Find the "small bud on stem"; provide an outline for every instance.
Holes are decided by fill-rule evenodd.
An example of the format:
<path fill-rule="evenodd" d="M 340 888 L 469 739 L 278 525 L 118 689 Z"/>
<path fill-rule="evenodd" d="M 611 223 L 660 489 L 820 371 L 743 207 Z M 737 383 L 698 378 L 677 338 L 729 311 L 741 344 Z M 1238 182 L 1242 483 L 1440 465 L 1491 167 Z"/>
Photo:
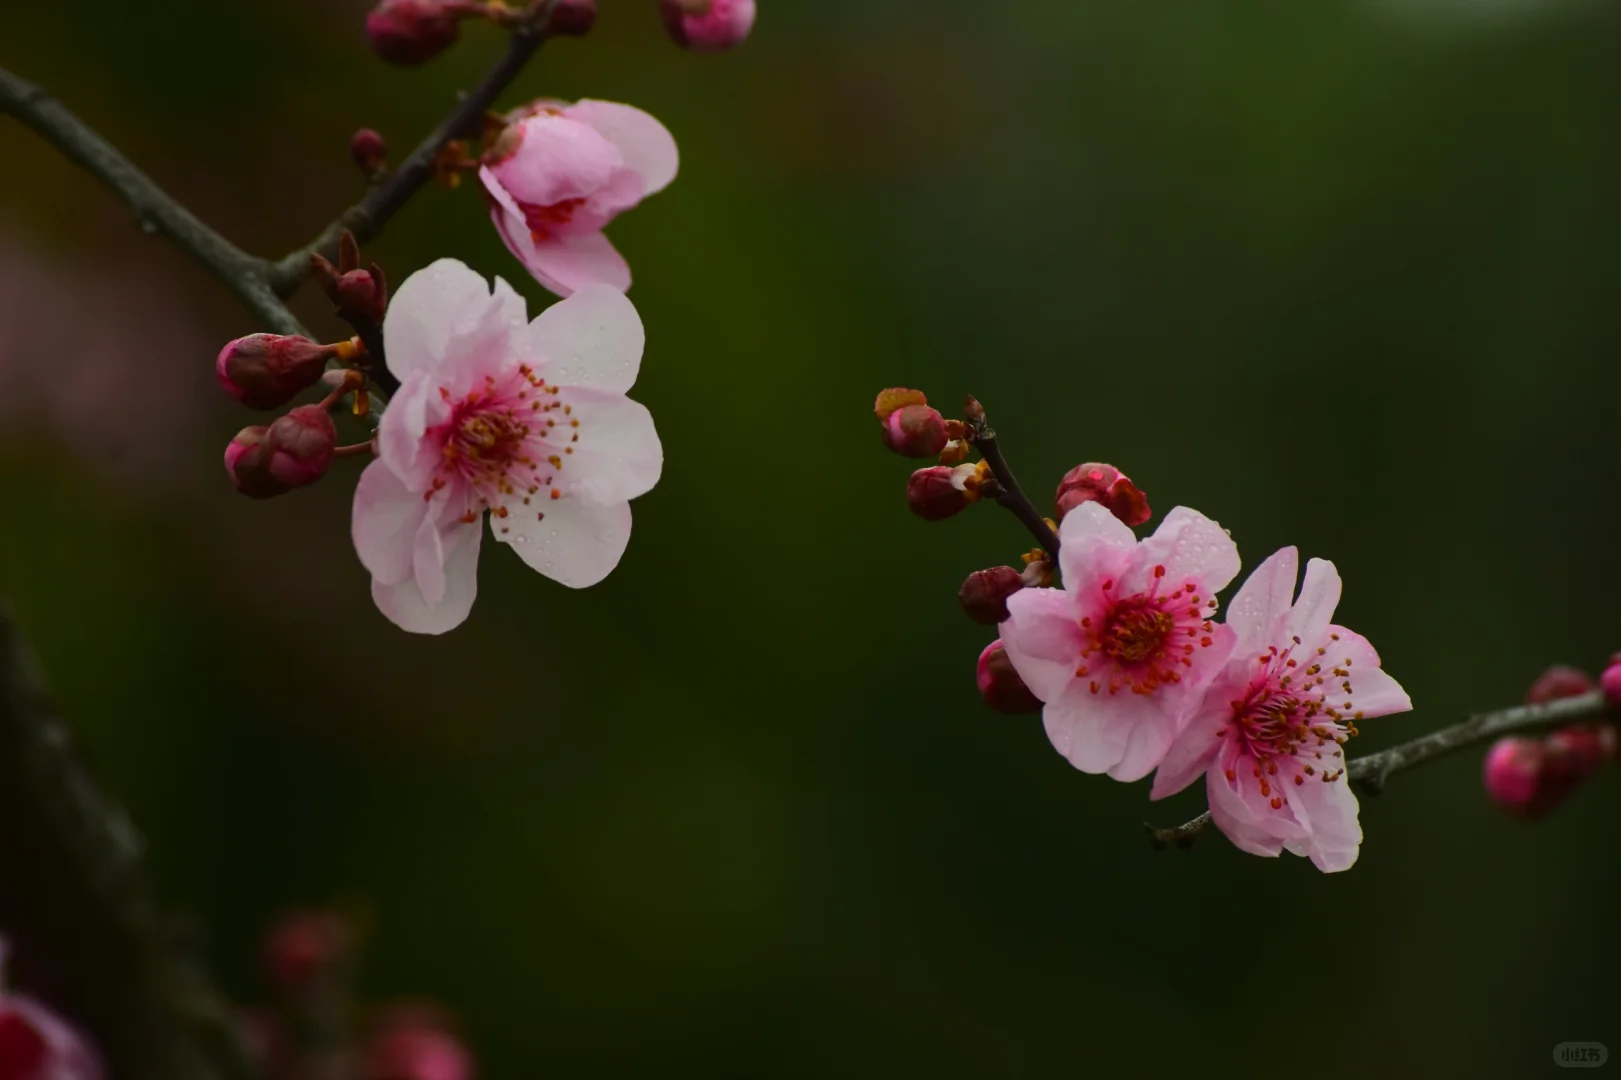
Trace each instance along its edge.
<path fill-rule="evenodd" d="M 1070 470 L 1061 480 L 1055 499 L 1060 519 L 1081 502 L 1097 501 L 1127 526 L 1135 527 L 1149 520 L 1151 513 L 1146 496 L 1123 474 L 1113 466 L 1100 463 L 1087 463 Z"/>
<path fill-rule="evenodd" d="M 997 625 L 1009 617 L 1007 599 L 1027 585 L 1022 572 L 1010 566 L 999 566 L 973 572 L 965 581 L 959 591 L 959 600 L 966 614 L 975 622 L 985 625 Z"/>
<path fill-rule="evenodd" d="M 356 131 L 351 138 L 349 148 L 352 159 L 363 174 L 369 178 L 376 178 L 384 169 L 387 153 L 386 143 L 380 133 L 371 128 L 363 128 Z"/>
<path fill-rule="evenodd" d="M 998 639 L 986 647 L 978 658 L 976 676 L 979 691 L 986 704 L 996 711 L 1012 715 L 1019 715 L 1040 712 L 1043 703 L 1034 696 L 1017 672 L 1007 655 L 1002 641 Z"/>
<path fill-rule="evenodd" d="M 669 36 L 680 46 L 696 52 L 724 52 L 739 45 L 750 35 L 756 16 L 756 0 L 660 0 L 660 13 Z"/>
<path fill-rule="evenodd" d="M 327 361 L 339 353 L 343 346 L 321 345 L 303 337 L 260 333 L 237 339 L 227 344 L 217 356 L 216 376 L 224 392 L 253 408 L 266 410 L 280 407 L 320 380 Z"/>

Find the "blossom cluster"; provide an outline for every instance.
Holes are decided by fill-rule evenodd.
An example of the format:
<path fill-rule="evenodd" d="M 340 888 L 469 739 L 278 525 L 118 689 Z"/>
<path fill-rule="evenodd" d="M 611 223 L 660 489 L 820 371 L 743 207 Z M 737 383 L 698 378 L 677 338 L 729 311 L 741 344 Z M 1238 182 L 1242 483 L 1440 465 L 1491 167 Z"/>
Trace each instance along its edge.
<path fill-rule="evenodd" d="M 1003 712 L 1040 712 L 1050 744 L 1078 770 L 1130 783 L 1153 775 L 1151 798 L 1160 800 L 1204 779 L 1212 822 L 1242 850 L 1263 856 L 1301 854 L 1324 872 L 1344 870 L 1356 861 L 1361 840 L 1357 801 L 1346 777 L 1345 745 L 1366 719 L 1407 711 L 1412 703 L 1366 638 L 1334 622 L 1342 582 L 1332 562 L 1311 558 L 1301 573 L 1298 551 L 1289 546 L 1263 559 L 1234 594 L 1223 617 L 1218 596 L 1241 572 L 1239 549 L 1227 530 L 1199 511 L 1177 506 L 1143 539 L 1132 531 L 1152 516 L 1145 494 L 1113 466 L 1089 462 L 1069 472 L 1056 492 L 1056 551 L 1031 551 L 1023 572 L 1005 566 L 971 575 L 959 596 L 971 618 L 999 626 L 999 636 L 980 656 L 977 679 L 986 701 Z M 985 497 L 1010 498 L 987 461 L 965 464 L 968 445 L 990 441 L 971 407 L 969 421 L 945 420 L 916 391 L 890 390 L 875 405 L 886 447 L 910 457 L 940 457 L 941 463 L 915 472 L 907 487 L 910 508 L 928 520 L 948 516 Z"/>
<path fill-rule="evenodd" d="M 662 445 L 648 410 L 627 396 L 638 375 L 645 343 L 644 325 L 626 293 L 633 282 L 629 265 L 603 232 L 608 223 L 672 183 L 679 170 L 678 144 L 666 128 L 645 111 L 613 101 L 539 99 L 487 120 L 477 151 L 460 139 L 443 145 L 433 168 L 448 187 L 473 172 L 499 237 L 531 277 L 561 300 L 530 320 L 524 298 L 499 277 L 492 283 L 456 259 L 442 258 L 391 288 L 380 265 L 363 265 L 354 236 L 344 233 L 335 263 L 315 252 L 310 270 L 355 336 L 325 345 L 297 335 L 253 334 L 227 343 L 216 359 L 221 388 L 250 409 L 277 410 L 320 383 L 325 398 L 241 431 L 226 448 L 225 468 L 236 489 L 256 499 L 280 496 L 320 480 L 341 457 L 370 458 L 355 488 L 351 535 L 379 611 L 404 630 L 437 635 L 463 623 L 474 601 L 485 525 L 530 568 L 570 588 L 593 586 L 614 569 L 628 547 L 632 500 L 651 490 L 662 473 Z M 366 19 L 367 37 L 378 56 L 393 63 L 423 63 L 456 42 L 462 20 L 477 18 L 529 35 L 582 34 L 595 20 L 595 0 L 541 0 L 517 8 L 492 0 L 382 0 Z M 677 43 L 701 52 L 728 49 L 747 37 L 755 18 L 754 0 L 665 0 L 663 21 Z M 364 128 L 351 139 L 350 156 L 372 183 L 387 183 L 387 146 L 379 132 Z M 343 400 L 356 417 L 380 418 L 361 440 L 342 446 L 332 411 Z"/>

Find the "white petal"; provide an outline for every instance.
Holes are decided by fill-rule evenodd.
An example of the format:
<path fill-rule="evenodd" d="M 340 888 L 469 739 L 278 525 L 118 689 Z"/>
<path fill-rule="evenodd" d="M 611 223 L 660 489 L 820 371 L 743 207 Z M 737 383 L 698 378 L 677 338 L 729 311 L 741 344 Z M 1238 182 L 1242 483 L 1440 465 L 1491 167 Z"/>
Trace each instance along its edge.
<path fill-rule="evenodd" d="M 564 386 L 558 399 L 572 409 L 571 419 L 578 421 L 578 442 L 567 444 L 574 452 L 565 456 L 560 478 L 564 496 L 599 505 L 628 501 L 648 492 L 659 481 L 664 455 L 651 415 L 644 406 L 617 393 Z"/>
<path fill-rule="evenodd" d="M 362 473 L 356 488 L 352 512 L 352 537 L 361 562 L 374 578 L 389 586 L 412 578 L 413 548 L 415 535 L 428 516 L 428 505 L 420 494 L 409 491 L 391 469 L 381 460 L 373 460 Z"/>
<path fill-rule="evenodd" d="M 557 500 L 541 500 L 533 505 L 509 504 L 509 518 L 491 520 L 497 539 L 509 545 L 532 569 L 570 588 L 584 588 L 600 582 L 617 566 L 627 546 L 632 522 L 629 503 L 595 506 L 567 497 Z"/>
<path fill-rule="evenodd" d="M 550 382 L 572 387 L 587 387 L 619 394 L 627 393 L 636 380 L 645 344 L 644 326 L 632 302 L 621 292 L 605 285 L 588 285 L 542 312 L 529 326 L 530 341 L 540 373 Z"/>
<path fill-rule="evenodd" d="M 1165 581 L 1173 587 L 1182 585 L 1187 580 L 1195 581 L 1205 597 L 1221 590 L 1237 575 L 1241 564 L 1236 545 L 1219 524 L 1197 511 L 1184 507 L 1177 507 L 1168 513 L 1154 534 L 1142 542 L 1133 558 L 1134 570 L 1122 588 L 1131 592 L 1147 589 L 1155 566 L 1163 565 L 1166 569 Z"/>
<path fill-rule="evenodd" d="M 414 580 L 408 580 L 395 585 L 386 585 L 374 579 L 372 586 L 373 598 L 382 614 L 403 629 L 413 633 L 441 634 L 458 626 L 467 618 L 476 597 L 477 587 L 477 562 L 481 544 L 482 528 L 469 527 L 468 537 L 455 546 L 444 564 L 444 595 L 438 604 L 428 604 Z"/>
<path fill-rule="evenodd" d="M 1064 589 L 1083 599 L 1097 591 L 1098 584 L 1105 579 L 1117 577 L 1138 542 L 1133 532 L 1098 502 L 1086 502 L 1075 507 L 1064 516 L 1059 528 L 1060 548 L 1059 561 Z"/>
<path fill-rule="evenodd" d="M 391 294 L 383 329 L 389 372 L 402 381 L 420 372 L 435 376 L 447 357 L 447 346 L 458 327 L 469 315 L 483 310 L 490 300 L 489 282 L 457 259 L 443 258 L 412 274 Z"/>

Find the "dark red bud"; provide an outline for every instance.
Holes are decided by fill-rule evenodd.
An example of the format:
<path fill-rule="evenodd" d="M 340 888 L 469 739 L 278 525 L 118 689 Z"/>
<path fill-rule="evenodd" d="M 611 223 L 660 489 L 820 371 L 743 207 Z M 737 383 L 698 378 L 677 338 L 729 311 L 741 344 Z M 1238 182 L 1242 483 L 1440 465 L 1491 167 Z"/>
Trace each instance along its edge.
<path fill-rule="evenodd" d="M 387 151 L 386 143 L 380 133 L 370 128 L 362 128 L 354 133 L 350 141 L 350 152 L 353 160 L 362 173 L 368 177 L 375 176 L 383 170 L 386 161 Z"/>
<path fill-rule="evenodd" d="M 380 1023 L 367 1041 L 361 1069 L 361 1080 L 473 1080 L 475 1069 L 471 1055 L 440 1016 L 430 1009 L 396 1009 Z"/>
<path fill-rule="evenodd" d="M 387 292 L 381 269 L 374 263 L 368 270 L 354 269 L 338 276 L 328 294 L 338 310 L 359 315 L 381 325 L 386 312 Z"/>
<path fill-rule="evenodd" d="M 965 464 L 956 466 L 933 466 L 917 470 L 909 479 L 907 489 L 908 508 L 915 514 L 927 520 L 943 520 L 958 513 L 977 499 L 977 466 Z"/>
<path fill-rule="evenodd" d="M 1580 696 L 1598 688 L 1598 682 L 1585 672 L 1567 665 L 1552 665 L 1530 686 L 1525 698 L 1526 704 L 1536 704 L 1563 698 Z"/>
<path fill-rule="evenodd" d="M 267 334 L 254 334 L 230 342 L 219 353 L 216 362 L 217 379 L 225 392 L 255 409 L 270 409 L 280 407 L 318 381 L 333 350 L 302 337 Z"/>
<path fill-rule="evenodd" d="M 986 625 L 996 625 L 1010 617 L 1006 599 L 1026 586 L 1021 572 L 1010 566 L 999 566 L 973 572 L 965 581 L 959 591 L 959 600 L 964 610 L 973 621 Z"/>
<path fill-rule="evenodd" d="M 1616 655 L 1602 673 L 1599 682 L 1607 700 L 1612 707 L 1621 707 L 1621 654 Z"/>
<path fill-rule="evenodd" d="M 548 24 L 548 29 L 552 34 L 561 35 L 579 36 L 587 34 L 594 26 L 597 16 L 597 0 L 557 0 Z"/>
<path fill-rule="evenodd" d="M 756 17 L 756 0 L 660 0 L 661 16 L 669 36 L 680 46 L 699 52 L 719 52 L 738 46 L 748 37 Z"/>
<path fill-rule="evenodd" d="M 469 14 L 469 5 L 458 0 L 383 0 L 366 17 L 366 32 L 373 50 L 383 60 L 396 65 L 413 66 L 427 62 L 455 43 L 459 35 L 459 20 Z"/>
<path fill-rule="evenodd" d="M 906 457 L 919 458 L 937 457 L 945 449 L 948 439 L 945 420 L 939 412 L 926 405 L 913 404 L 894 410 L 882 423 L 881 431 L 884 443 L 891 451 Z"/>
<path fill-rule="evenodd" d="M 282 992 L 296 995 L 304 992 L 347 962 L 353 945 L 353 933 L 347 922 L 334 913 L 323 911 L 306 911 L 289 914 L 272 927 L 265 939 L 263 957 L 266 972 L 271 982 Z"/>
<path fill-rule="evenodd" d="M 1150 518 L 1151 512 L 1146 496 L 1123 474 L 1113 466 L 1100 463 L 1087 463 L 1070 470 L 1062 479 L 1056 494 L 1057 509 L 1060 519 L 1076 506 L 1086 502 L 1098 502 L 1125 524 L 1132 527 L 1142 524 Z"/>
<path fill-rule="evenodd" d="M 978 659 L 976 675 L 979 692 L 987 704 L 996 711 L 1012 715 L 1019 715 L 1040 712 L 1043 704 L 1029 689 L 1015 669 L 1001 641 L 997 640 L 986 647 Z"/>
<path fill-rule="evenodd" d="M 312 483 L 326 472 L 332 460 L 337 439 L 335 425 L 323 406 L 310 405 L 296 408 L 267 426 L 244 428 L 228 445 L 224 458 L 226 470 L 239 491 L 253 498 L 271 498 Z"/>
<path fill-rule="evenodd" d="M 1545 771 L 1550 783 L 1573 788 L 1616 758 L 1617 732 L 1615 726 L 1599 723 L 1574 726 L 1556 731 L 1544 739 L 1547 755 Z"/>

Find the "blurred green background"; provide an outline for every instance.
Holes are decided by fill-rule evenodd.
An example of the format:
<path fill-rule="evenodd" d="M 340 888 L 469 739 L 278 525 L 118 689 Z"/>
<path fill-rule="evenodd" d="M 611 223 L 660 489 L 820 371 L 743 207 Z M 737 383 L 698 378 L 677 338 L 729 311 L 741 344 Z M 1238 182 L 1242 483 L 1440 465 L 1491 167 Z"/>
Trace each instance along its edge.
<path fill-rule="evenodd" d="M 377 615 L 348 539 L 349 475 L 265 505 L 235 495 L 218 464 L 226 439 L 255 419 L 213 389 L 212 356 L 225 339 L 259 329 L 220 287 L 14 122 L 0 122 L 0 575 L 100 776 L 146 829 L 165 904 L 203 921 L 221 980 L 244 1003 L 264 995 L 255 955 L 264 923 L 286 907 L 358 897 L 374 917 L 367 992 L 434 996 L 459 1014 L 486 1078 L 1130 1075 L 1527 1077 L 1552 1074 L 1555 1042 L 1599 1039 L 1621 1054 L 1621 776 L 1604 775 L 1535 827 L 1506 819 L 1479 792 L 1480 751 L 1401 777 L 1365 807 L 1362 861 L 1342 876 L 1243 855 L 1212 834 L 1191 853 L 1149 851 L 1141 823 L 1174 824 L 1201 809 L 1199 790 L 1150 806 L 1146 789 L 1077 774 L 1047 744 L 1037 719 L 993 715 L 974 695 L 972 662 L 989 635 L 960 616 L 954 590 L 969 570 L 1015 559 L 1030 541 L 994 507 L 931 526 L 904 510 L 905 462 L 881 452 L 869 404 L 886 384 L 986 402 L 1017 471 L 1039 498 L 1084 459 L 1118 463 L 1160 510 L 1194 505 L 1230 527 L 1250 566 L 1286 542 L 1336 562 L 1348 582 L 1340 620 L 1373 639 L 1418 711 L 1365 725 L 1364 752 L 1519 697 L 1550 662 L 1598 666 L 1621 642 L 1614 499 L 1621 476 L 1621 8 L 1609 3 L 1463 0 L 968 3 L 949 0 L 766 0 L 754 38 L 736 54 L 700 58 L 668 44 L 648 1 L 607 0 L 595 34 L 549 46 L 510 95 L 623 99 L 659 115 L 682 144 L 681 179 L 608 230 L 631 261 L 650 346 L 635 394 L 657 417 L 668 459 L 619 570 L 597 589 L 571 593 L 489 546 L 472 619 L 446 639 L 410 638 Z M 163 6 L 98 2 L 0 9 L 0 63 L 44 84 L 231 239 L 267 255 L 301 244 L 361 190 L 345 141 L 365 124 L 405 152 L 502 49 L 489 27 L 426 69 L 386 69 L 365 51 L 359 0 L 173 0 Z M 474 192 L 428 189 L 368 251 L 394 278 L 449 254 L 549 302 L 499 243 Z M 295 307 L 323 335 L 345 333 L 309 291 Z"/>

